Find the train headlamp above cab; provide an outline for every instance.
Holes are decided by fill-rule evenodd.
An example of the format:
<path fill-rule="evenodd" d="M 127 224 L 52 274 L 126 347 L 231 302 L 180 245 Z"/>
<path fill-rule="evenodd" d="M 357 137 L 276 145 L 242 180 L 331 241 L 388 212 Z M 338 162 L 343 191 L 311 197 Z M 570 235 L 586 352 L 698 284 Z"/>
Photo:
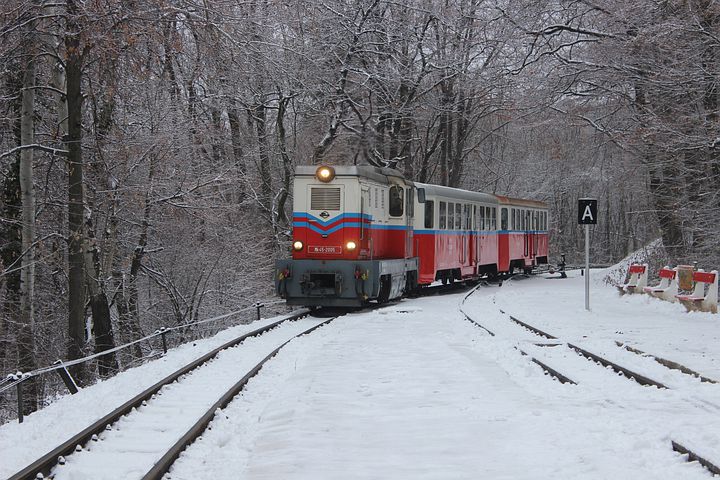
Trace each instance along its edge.
<path fill-rule="evenodd" d="M 346 244 L 346 247 L 348 251 L 354 251 L 356 248 L 357 247 L 356 242 L 352 241 L 348 241 Z"/>
<path fill-rule="evenodd" d="M 319 181 L 327 183 L 333 180 L 335 176 L 335 171 L 333 167 L 327 166 L 319 166 L 316 171 L 316 177 Z"/>
<path fill-rule="evenodd" d="M 303 242 L 298 240 L 293 243 L 293 249 L 296 251 L 300 251 L 302 250 L 304 246 Z"/>

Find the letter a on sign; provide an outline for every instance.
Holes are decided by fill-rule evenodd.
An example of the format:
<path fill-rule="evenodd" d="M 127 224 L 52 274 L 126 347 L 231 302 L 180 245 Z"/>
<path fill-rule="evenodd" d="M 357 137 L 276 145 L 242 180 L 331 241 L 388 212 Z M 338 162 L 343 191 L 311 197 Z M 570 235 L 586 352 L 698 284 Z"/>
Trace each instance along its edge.
<path fill-rule="evenodd" d="M 597 199 L 591 199 L 585 198 L 578 200 L 578 224 L 597 224 Z"/>

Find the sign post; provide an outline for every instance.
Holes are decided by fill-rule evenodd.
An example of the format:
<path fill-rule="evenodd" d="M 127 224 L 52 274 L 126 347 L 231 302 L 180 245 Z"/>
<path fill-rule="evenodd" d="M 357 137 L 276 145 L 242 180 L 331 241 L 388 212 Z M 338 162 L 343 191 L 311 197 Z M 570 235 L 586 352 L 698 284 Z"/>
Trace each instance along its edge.
<path fill-rule="evenodd" d="M 585 309 L 590 311 L 589 295 L 590 286 L 589 263 L 590 265 L 589 256 L 590 247 L 589 249 L 590 238 L 589 231 L 590 225 L 594 225 L 597 224 L 597 199 L 583 198 L 578 200 L 578 224 L 585 225 Z"/>

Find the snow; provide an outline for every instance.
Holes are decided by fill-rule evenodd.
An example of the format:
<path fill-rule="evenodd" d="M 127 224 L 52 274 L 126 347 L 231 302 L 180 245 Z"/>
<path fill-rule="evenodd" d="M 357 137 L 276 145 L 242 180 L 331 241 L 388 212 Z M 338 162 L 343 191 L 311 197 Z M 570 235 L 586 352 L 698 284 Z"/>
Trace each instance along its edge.
<path fill-rule="evenodd" d="M 171 470 L 172 479 L 247 478 L 253 479 L 386 478 L 452 479 L 457 478 L 709 479 L 710 473 L 671 450 L 671 439 L 720 464 L 720 387 L 663 367 L 648 356 L 637 355 L 615 345 L 616 341 L 686 366 L 720 381 L 718 350 L 720 315 L 685 312 L 684 307 L 641 295 L 619 296 L 616 289 L 603 283 L 606 271 L 593 271 L 590 313 L 584 310 L 584 279 L 575 271 L 563 280 L 537 276 L 479 288 L 473 294 L 461 293 L 407 300 L 375 310 L 350 313 L 287 345 L 211 423 L 211 429 L 183 453 Z M 161 455 L 150 431 L 159 429 L 176 438 L 195 413 L 230 382 L 238 380 L 271 345 L 319 320 L 309 319 L 221 355 L 199 381 L 192 382 L 192 375 L 167 390 L 168 409 L 157 398 L 120 422 L 120 432 L 109 431 L 89 447 L 105 457 L 83 453 L 69 457 L 58 478 L 138 478 L 142 469 Z M 170 352 L 166 357 L 65 398 L 26 419 L 25 424 L 0 426 L 0 477 L 13 473 L 60 439 L 64 439 L 150 383 L 238 333 L 238 327 L 204 343 Z M 572 343 L 667 385 L 668 389 L 644 387 L 579 356 L 564 344 Z M 574 380 L 578 385 L 562 384 L 548 377 L 522 350 Z M 541 338 L 509 320 L 508 314 L 559 338 L 555 341 Z M 494 337 L 466 320 L 460 310 L 495 333 Z M 144 425 L 141 436 L 131 439 L 133 423 Z M 172 389 L 183 389 L 182 395 L 172 396 Z M 97 469 L 112 464 L 112 473 Z"/>

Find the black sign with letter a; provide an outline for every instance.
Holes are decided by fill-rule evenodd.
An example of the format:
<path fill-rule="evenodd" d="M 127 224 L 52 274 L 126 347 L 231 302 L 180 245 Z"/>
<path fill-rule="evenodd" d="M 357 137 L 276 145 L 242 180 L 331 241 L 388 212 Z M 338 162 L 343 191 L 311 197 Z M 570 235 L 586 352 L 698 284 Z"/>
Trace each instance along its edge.
<path fill-rule="evenodd" d="M 584 198 L 578 200 L 578 224 L 582 225 L 587 224 L 597 224 L 597 200 L 595 199 Z"/>

